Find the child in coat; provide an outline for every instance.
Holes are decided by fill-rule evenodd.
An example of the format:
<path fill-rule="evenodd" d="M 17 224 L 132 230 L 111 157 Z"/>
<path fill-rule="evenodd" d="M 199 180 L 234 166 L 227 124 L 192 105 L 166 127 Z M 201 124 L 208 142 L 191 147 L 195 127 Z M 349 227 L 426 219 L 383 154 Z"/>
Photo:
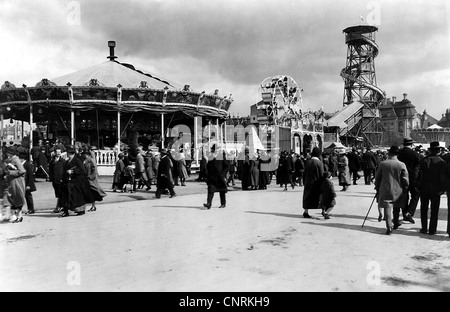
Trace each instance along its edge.
<path fill-rule="evenodd" d="M 319 207 L 322 209 L 322 215 L 323 215 L 325 219 L 330 219 L 330 213 L 334 207 L 336 203 L 336 193 L 335 191 L 333 182 L 331 181 L 332 173 L 327 171 L 323 175 L 322 179 L 321 186 L 320 184 L 321 191 Z"/>

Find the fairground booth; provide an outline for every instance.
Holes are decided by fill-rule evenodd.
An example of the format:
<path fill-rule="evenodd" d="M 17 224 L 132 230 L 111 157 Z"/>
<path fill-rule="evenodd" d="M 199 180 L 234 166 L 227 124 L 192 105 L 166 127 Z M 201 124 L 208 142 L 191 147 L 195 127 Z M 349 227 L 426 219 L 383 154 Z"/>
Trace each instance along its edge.
<path fill-rule="evenodd" d="M 39 139 L 54 142 L 58 140 L 66 145 L 74 145 L 77 141 L 97 148 L 96 154 L 100 174 L 102 166 L 110 167 L 114 166 L 118 152 L 126 146 L 132 146 L 140 143 L 146 148 L 151 147 L 157 149 L 168 146 L 183 133 L 187 153 L 192 153 L 193 165 L 198 164 L 199 156 L 198 147 L 210 138 L 211 134 L 220 139 L 222 126 L 228 116 L 228 110 L 232 102 L 231 96 L 220 96 L 217 89 L 211 94 L 193 91 L 189 85 L 180 85 L 173 82 L 139 70 L 130 64 L 118 62 L 114 53 L 115 41 L 108 41 L 110 51 L 109 60 L 97 65 L 53 79 L 43 79 L 34 86 L 16 85 L 7 81 L 2 86 L 0 92 L 0 106 L 1 140 L 4 140 L 4 120 L 14 120 L 29 123 L 34 135 L 30 135 L 28 147 L 31 149 Z M 210 129 L 204 132 L 205 127 Z"/>

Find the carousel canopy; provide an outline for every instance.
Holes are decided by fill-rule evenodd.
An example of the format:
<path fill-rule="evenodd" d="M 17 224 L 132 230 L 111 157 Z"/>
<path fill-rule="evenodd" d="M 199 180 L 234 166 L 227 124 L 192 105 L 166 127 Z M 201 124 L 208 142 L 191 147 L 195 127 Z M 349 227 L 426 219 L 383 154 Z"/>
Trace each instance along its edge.
<path fill-rule="evenodd" d="M 50 80 L 58 85 L 65 85 L 69 82 L 75 86 L 88 86 L 92 79 L 96 79 L 99 86 L 115 87 L 119 84 L 126 88 L 138 88 L 143 80 L 147 82 L 147 87 L 155 89 L 163 89 L 167 87 L 170 89 L 181 89 L 182 86 L 166 79 L 161 78 L 151 74 L 147 74 L 139 70 L 136 70 L 133 65 L 120 63 L 116 61 L 106 61 L 106 62 L 93 66 L 59 77 Z"/>
<path fill-rule="evenodd" d="M 228 110 L 233 100 L 229 98 L 220 96 L 217 89 L 213 94 L 194 92 L 189 85 L 182 86 L 171 81 L 136 69 L 133 65 L 117 62 L 112 54 L 109 61 L 69 74 L 49 80 L 45 78 L 30 87 L 25 85 L 16 87 L 13 83 L 6 81 L 0 89 L 0 112 L 6 118 L 28 121 L 30 117 L 30 106 L 35 115 L 35 122 L 48 120 L 49 116 L 60 112 L 97 110 L 104 111 L 118 111 L 126 113 L 133 113 L 146 112 L 158 114 L 165 113 L 180 113 L 189 117 L 198 116 L 203 116 L 224 118 L 228 117 Z"/>

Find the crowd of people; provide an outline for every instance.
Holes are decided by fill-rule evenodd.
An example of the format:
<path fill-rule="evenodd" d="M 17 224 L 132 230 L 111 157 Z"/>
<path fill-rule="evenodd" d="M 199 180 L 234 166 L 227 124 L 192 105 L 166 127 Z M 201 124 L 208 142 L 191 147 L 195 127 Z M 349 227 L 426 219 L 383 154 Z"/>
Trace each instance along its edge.
<path fill-rule="evenodd" d="M 370 148 L 366 148 L 364 152 L 358 152 L 354 146 L 350 152 L 344 151 L 337 154 L 338 184 L 343 187 L 341 191 L 347 191 L 350 185 L 356 185 L 362 170 L 365 185 L 374 185 L 376 193 L 374 197 L 377 201 L 379 212 L 378 221 L 386 221 L 386 234 L 390 234 L 402 224 L 399 217 L 402 212 L 404 222 L 415 223 L 414 215 L 420 200 L 420 216 L 421 226 L 420 233 L 436 234 L 441 196 L 445 193 L 450 194 L 450 153 L 448 149 L 439 145 L 439 142 L 431 142 L 428 149 L 424 150 L 421 145 L 414 146 L 414 141 L 410 138 L 405 138 L 401 147 L 395 145 L 385 152 L 378 151 L 374 153 Z M 332 185 L 327 181 L 333 174 L 329 167 L 331 155 L 321 155 L 319 148 L 314 148 L 309 159 L 305 162 L 304 179 L 303 205 L 305 218 L 310 218 L 309 209 L 322 209 L 322 215 L 329 220 L 331 210 L 336 203 L 336 196 Z M 450 236 L 450 220 L 447 226 L 447 232 Z M 447 207 L 450 207 L 450 199 L 447 195 Z"/>
<path fill-rule="evenodd" d="M 450 191 L 450 153 L 437 142 L 432 142 L 428 151 L 416 146 L 411 138 L 405 138 L 401 147 L 393 146 L 387 151 L 373 151 L 368 147 L 362 150 L 352 147 L 350 151 L 342 150 L 323 154 L 317 146 L 309 153 L 298 154 L 292 151 L 273 153 L 258 150 L 253 154 L 248 148 L 239 153 L 232 151 L 227 152 L 215 145 L 201 155 L 199 175 L 197 181 L 207 183 L 207 197 L 204 207 L 210 210 L 215 192 L 220 194 L 220 208 L 226 208 L 226 194 L 229 187 L 236 187 L 236 179 L 241 181 L 242 190 L 265 190 L 275 177 L 275 183 L 286 191 L 290 188 L 303 187 L 303 217 L 310 218 L 309 209 L 321 209 L 324 219 L 330 219 L 337 197 L 332 178 L 336 177 L 342 192 L 347 191 L 351 185 L 357 185 L 359 179 L 363 177 L 364 185 L 374 185 L 379 212 L 378 221 L 386 221 L 387 235 L 400 226 L 400 210 L 404 221 L 414 223 L 415 212 L 420 201 L 421 233 L 436 234 L 441 194 Z M 19 223 L 23 220 L 23 207 L 27 206 L 27 213 L 34 213 L 32 192 L 36 191 L 35 178 L 39 173 L 52 184 L 56 201 L 54 213 L 62 212 L 61 217 L 68 216 L 71 211 L 78 215 L 84 214 L 86 205 L 91 204 L 89 211 L 96 211 L 96 202 L 101 201 L 106 194 L 99 185 L 97 169 L 93 152 L 88 146 L 77 145 L 66 147 L 57 142 L 49 149 L 45 144 L 31 149 L 31 158 L 26 149 L 19 146 L 10 146 L 2 149 L 3 162 L 0 171 L 0 191 L 5 195 L 2 201 L 11 208 L 11 222 Z M 186 180 L 191 174 L 191 162 L 182 149 L 163 149 L 158 152 L 152 149 L 144 150 L 143 145 L 138 145 L 132 157 L 128 148 L 119 153 L 111 186 L 113 192 L 135 192 L 139 189 L 152 190 L 152 186 L 156 186 L 155 197 L 160 199 L 162 195 L 176 196 L 175 186 L 186 186 Z"/>
<path fill-rule="evenodd" d="M 81 144 L 66 147 L 58 143 L 52 146 L 49 160 L 45 154 L 45 146 L 35 146 L 30 151 L 19 144 L 2 147 L 2 153 L 0 171 L 0 187 L 2 216 L 6 207 L 10 209 L 9 221 L 13 223 L 19 223 L 23 221 L 23 214 L 35 214 L 32 192 L 37 190 L 35 182 L 38 175 L 41 171 L 45 180 L 52 183 L 56 203 L 53 213 L 62 213 L 59 217 L 67 217 L 71 211 L 78 215 L 85 214 L 86 205 L 91 204 L 89 211 L 97 211 L 96 202 L 102 201 L 106 194 L 99 184 L 98 179 L 97 165 L 93 151 L 88 148 L 83 148 Z M 66 157 L 63 157 L 63 150 Z"/>

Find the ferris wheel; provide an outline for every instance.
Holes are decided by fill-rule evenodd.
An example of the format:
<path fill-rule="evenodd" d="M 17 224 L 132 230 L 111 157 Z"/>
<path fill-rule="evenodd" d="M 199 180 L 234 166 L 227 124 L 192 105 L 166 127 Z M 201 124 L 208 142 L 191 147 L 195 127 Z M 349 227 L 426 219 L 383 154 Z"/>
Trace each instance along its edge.
<path fill-rule="evenodd" d="M 285 120 L 295 118 L 300 116 L 302 106 L 301 89 L 297 83 L 292 77 L 285 75 L 277 75 L 279 76 L 269 77 L 263 80 L 260 85 L 260 92 L 263 101 L 258 104 L 258 108 L 264 111 L 267 116 L 272 117 L 275 124 L 280 124 Z"/>

